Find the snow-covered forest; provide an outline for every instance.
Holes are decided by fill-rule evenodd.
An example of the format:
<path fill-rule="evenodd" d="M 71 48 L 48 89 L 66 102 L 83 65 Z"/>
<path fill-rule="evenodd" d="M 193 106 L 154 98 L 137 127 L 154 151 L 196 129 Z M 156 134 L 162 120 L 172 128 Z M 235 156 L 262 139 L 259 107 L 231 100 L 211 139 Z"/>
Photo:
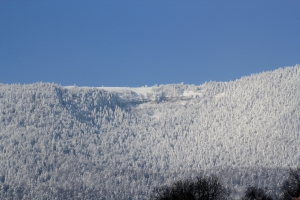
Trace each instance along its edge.
<path fill-rule="evenodd" d="M 154 187 L 171 183 L 175 180 L 211 173 L 218 175 L 231 190 L 233 196 L 237 196 L 250 184 L 268 188 L 276 193 L 281 185 L 290 167 L 298 167 L 300 162 L 300 65 L 243 77 L 235 81 L 225 82 L 207 82 L 199 86 L 193 85 L 175 84 L 136 88 L 121 88 L 64 86 L 50 83 L 37 83 L 28 85 L 14 84 L 0 84 L 0 198 L 39 199 L 69 198 L 76 199 L 148 199 Z"/>

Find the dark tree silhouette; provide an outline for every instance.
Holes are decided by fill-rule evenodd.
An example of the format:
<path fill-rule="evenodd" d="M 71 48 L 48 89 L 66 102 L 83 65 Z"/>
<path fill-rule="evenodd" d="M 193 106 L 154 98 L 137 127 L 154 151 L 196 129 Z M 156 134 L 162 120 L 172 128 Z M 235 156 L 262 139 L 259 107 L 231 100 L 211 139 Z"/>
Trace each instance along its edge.
<path fill-rule="evenodd" d="M 280 199 L 289 200 L 296 199 L 300 199 L 300 167 L 295 168 L 297 169 L 290 169 L 288 180 L 284 181 L 282 188 L 282 193 Z"/>
<path fill-rule="evenodd" d="M 180 180 L 175 182 L 170 186 L 164 186 L 154 189 L 154 194 L 152 199 L 157 200 L 220 200 L 227 199 L 229 195 L 229 191 L 222 185 L 219 179 L 215 176 L 211 176 L 207 177 L 197 177 L 195 181 L 190 179 L 186 180 Z"/>
<path fill-rule="evenodd" d="M 273 198 L 269 195 L 266 193 L 266 191 L 261 188 L 259 188 L 255 186 L 249 186 L 245 192 L 244 197 L 241 199 L 246 200 L 273 200 Z"/>
<path fill-rule="evenodd" d="M 225 189 L 225 188 L 221 183 L 217 176 L 212 176 L 210 177 L 197 177 L 197 181 L 193 184 L 195 184 L 195 195 L 197 198 L 202 200 L 203 199 L 207 200 L 214 199 L 227 199 L 228 195 L 229 195 L 229 191 Z"/>

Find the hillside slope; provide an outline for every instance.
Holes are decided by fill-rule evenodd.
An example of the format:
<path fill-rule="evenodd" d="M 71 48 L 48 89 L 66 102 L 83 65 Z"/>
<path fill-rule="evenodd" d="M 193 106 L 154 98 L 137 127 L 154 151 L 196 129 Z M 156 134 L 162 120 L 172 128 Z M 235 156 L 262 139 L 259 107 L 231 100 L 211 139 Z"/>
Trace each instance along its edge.
<path fill-rule="evenodd" d="M 268 186 L 276 192 L 288 168 L 298 166 L 300 162 L 300 65 L 248 76 L 231 82 L 208 82 L 198 86 L 192 85 L 176 84 L 137 88 L 114 88 L 64 87 L 56 84 L 40 83 L 25 85 L 16 84 L 12 85 L 0 84 L 0 175 L 1 195 L 19 195 L 26 199 L 46 197 L 51 198 L 57 197 L 70 198 L 75 196 L 93 199 L 100 195 L 103 199 L 147 199 L 153 187 L 168 183 L 180 178 L 197 176 L 202 173 L 217 173 L 232 190 L 236 194 L 242 189 L 242 185 L 253 184 Z"/>

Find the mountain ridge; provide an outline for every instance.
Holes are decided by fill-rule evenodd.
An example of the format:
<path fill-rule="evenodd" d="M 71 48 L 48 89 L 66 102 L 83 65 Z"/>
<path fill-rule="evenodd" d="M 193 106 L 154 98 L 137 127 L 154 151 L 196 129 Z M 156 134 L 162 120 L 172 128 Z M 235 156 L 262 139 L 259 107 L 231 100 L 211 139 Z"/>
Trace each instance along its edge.
<path fill-rule="evenodd" d="M 30 188 L 35 197 L 40 197 L 45 188 L 74 188 L 80 193 L 85 188 L 97 191 L 102 199 L 147 199 L 153 187 L 168 183 L 176 178 L 192 177 L 202 173 L 216 173 L 222 176 L 227 186 L 232 188 L 238 194 L 243 185 L 253 183 L 263 186 L 269 185 L 276 192 L 288 168 L 298 166 L 300 162 L 299 132 L 300 126 L 300 65 L 293 66 L 243 77 L 231 82 L 207 82 L 198 86 L 181 84 L 174 84 L 136 88 L 83 87 L 65 86 L 48 83 L 38 83 L 26 85 L 14 84 L 0 84 L 0 156 L 0 184 L 3 189 L 8 185 L 11 189 L 19 187 Z M 252 171 L 245 179 L 245 169 Z M 277 183 L 270 183 L 275 179 Z"/>

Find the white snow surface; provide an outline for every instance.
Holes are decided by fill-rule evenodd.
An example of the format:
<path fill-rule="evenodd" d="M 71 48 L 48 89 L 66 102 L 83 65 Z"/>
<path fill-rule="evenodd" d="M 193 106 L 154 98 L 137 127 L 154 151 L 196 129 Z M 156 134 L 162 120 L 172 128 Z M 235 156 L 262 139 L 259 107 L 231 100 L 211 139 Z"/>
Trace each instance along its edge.
<path fill-rule="evenodd" d="M 97 89 L 104 90 L 120 94 L 125 93 L 129 91 L 137 93 L 138 95 L 142 95 L 145 96 L 149 93 L 153 93 L 152 92 L 153 87 L 102 87 L 90 87 L 84 86 L 79 88 L 92 89 Z M 77 86 L 64 86 L 64 88 L 77 88 Z"/>

